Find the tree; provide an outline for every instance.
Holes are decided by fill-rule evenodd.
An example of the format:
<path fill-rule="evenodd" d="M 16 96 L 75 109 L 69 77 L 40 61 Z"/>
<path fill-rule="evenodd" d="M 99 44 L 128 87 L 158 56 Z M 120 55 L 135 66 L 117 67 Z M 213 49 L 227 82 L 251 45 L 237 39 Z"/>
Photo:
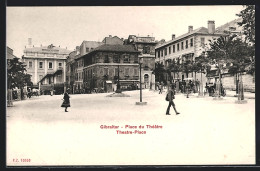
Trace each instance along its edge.
<path fill-rule="evenodd" d="M 208 56 L 211 60 L 211 61 L 215 66 L 218 70 L 219 80 L 219 86 L 222 85 L 221 76 L 222 73 L 225 68 L 225 64 L 229 62 L 227 61 L 231 58 L 230 57 L 236 48 L 236 44 L 234 42 L 236 35 L 233 35 L 229 36 L 222 36 L 217 39 L 210 40 L 209 46 L 210 44 L 210 48 L 207 52 Z M 220 88 L 220 86 L 219 87 L 219 92 L 218 96 L 220 97 L 221 93 Z"/>
<path fill-rule="evenodd" d="M 245 71 L 247 66 L 251 65 L 250 64 L 251 59 L 250 54 L 252 53 L 251 49 L 248 45 L 235 35 L 231 35 L 224 37 L 222 36 L 216 40 L 210 41 L 210 48 L 208 52 L 207 52 L 209 57 L 211 60 L 215 65 L 218 70 L 220 84 L 221 86 L 221 75 L 224 69 L 229 69 L 230 72 L 236 73 L 240 73 Z M 219 90 L 219 97 L 220 95 L 220 88 Z"/>
<path fill-rule="evenodd" d="M 186 60 L 184 61 L 183 61 L 181 65 L 182 71 L 183 72 L 185 73 L 187 78 L 188 78 L 188 74 L 191 72 L 192 72 L 193 65 L 192 62 L 193 64 L 192 60 Z"/>
<path fill-rule="evenodd" d="M 26 75 L 26 70 L 25 66 L 21 61 L 20 63 L 19 58 L 14 58 L 9 61 L 8 62 L 8 69 L 7 73 L 8 83 L 8 87 L 9 89 L 17 87 L 20 88 L 22 88 L 27 85 L 30 86 L 32 85 L 31 79 L 31 75 L 27 74 Z"/>
<path fill-rule="evenodd" d="M 200 56 L 195 58 L 196 69 L 198 73 L 201 73 L 200 87 L 199 91 L 200 90 L 199 94 L 202 95 L 203 95 L 203 85 L 202 74 L 205 74 L 209 72 L 211 68 L 210 62 L 209 58 L 206 57 L 206 53 L 204 51 Z"/>
<path fill-rule="evenodd" d="M 162 64 L 158 62 L 156 63 L 155 64 L 155 69 L 153 71 L 155 75 L 156 81 L 162 82 L 161 81 L 165 82 L 164 75 L 164 74 L 166 71 L 163 64 Z"/>
<path fill-rule="evenodd" d="M 254 46 L 255 42 L 255 6 L 253 5 L 246 5 L 244 10 L 240 11 L 240 13 L 236 15 L 242 18 L 242 22 L 240 22 L 237 24 L 243 27 L 243 29 L 244 33 L 246 37 L 247 42 L 249 42 L 253 44 Z"/>
<path fill-rule="evenodd" d="M 179 78 L 179 74 L 182 70 L 180 62 L 180 61 L 179 57 L 177 60 L 173 60 L 170 64 L 169 67 L 171 72 L 175 73 L 174 74 L 174 76 L 176 72 L 178 80 Z"/>

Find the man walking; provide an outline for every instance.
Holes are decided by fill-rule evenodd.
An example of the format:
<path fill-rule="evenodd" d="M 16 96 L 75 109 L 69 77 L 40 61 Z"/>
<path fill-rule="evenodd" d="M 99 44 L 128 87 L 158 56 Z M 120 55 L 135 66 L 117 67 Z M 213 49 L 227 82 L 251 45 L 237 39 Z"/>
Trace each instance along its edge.
<path fill-rule="evenodd" d="M 177 112 L 175 105 L 173 101 L 174 98 L 175 100 L 175 93 L 172 88 L 173 87 L 169 86 L 169 89 L 166 96 L 166 101 L 169 101 L 169 104 L 167 108 L 166 115 L 170 115 L 169 110 L 170 112 L 170 107 L 172 106 L 176 114 L 177 115 L 181 113 Z"/>

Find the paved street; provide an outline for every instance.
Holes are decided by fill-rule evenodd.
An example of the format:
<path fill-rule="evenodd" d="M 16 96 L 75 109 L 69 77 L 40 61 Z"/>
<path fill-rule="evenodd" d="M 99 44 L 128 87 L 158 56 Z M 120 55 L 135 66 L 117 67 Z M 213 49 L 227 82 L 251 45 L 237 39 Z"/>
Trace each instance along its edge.
<path fill-rule="evenodd" d="M 170 112 L 172 115 L 164 115 L 168 104 L 165 100 L 165 91 L 162 95 L 155 91 L 143 90 L 143 101 L 148 102 L 147 106 L 138 106 L 134 103 L 139 101 L 139 91 L 123 92 L 131 97 L 105 97 L 110 93 L 95 94 L 71 95 L 71 107 L 66 114 L 61 106 L 63 95 L 33 97 L 27 100 L 14 102 L 14 107 L 7 108 L 7 165 L 132 165 L 176 165 L 217 164 L 255 164 L 255 99 L 247 98 L 248 104 L 234 104 L 237 98 L 229 96 L 218 102 L 211 97 L 199 98 L 192 94 L 189 99 L 182 94 L 177 94 L 175 100 L 176 108 L 181 114 L 176 116 L 172 107 Z M 116 129 L 100 129 L 101 125 L 120 127 Z M 124 132 L 133 130 L 134 134 L 118 134 L 117 130 Z M 162 128 L 146 128 L 154 125 L 162 126 Z M 20 159 L 30 159 L 30 162 L 21 162 Z M 145 128 L 139 128 L 140 124 Z M 137 128 L 130 128 L 135 125 Z"/>

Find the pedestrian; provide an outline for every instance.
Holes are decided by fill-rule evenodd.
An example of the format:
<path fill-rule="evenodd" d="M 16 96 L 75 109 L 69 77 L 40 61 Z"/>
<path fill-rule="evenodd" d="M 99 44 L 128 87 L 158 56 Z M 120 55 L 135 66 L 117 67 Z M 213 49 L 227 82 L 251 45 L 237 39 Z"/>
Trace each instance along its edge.
<path fill-rule="evenodd" d="M 67 110 L 67 107 L 71 107 L 70 104 L 70 99 L 69 101 L 70 97 L 68 93 L 69 89 L 66 89 L 68 90 L 64 93 L 63 102 L 61 106 L 61 107 L 65 107 L 65 112 L 69 112 Z"/>
<path fill-rule="evenodd" d="M 170 112 L 170 107 L 172 106 L 176 114 L 177 115 L 181 113 L 177 112 L 175 105 L 173 101 L 174 98 L 175 100 L 175 90 L 174 92 L 173 87 L 169 86 L 169 89 L 166 96 L 166 101 L 169 101 L 168 107 L 167 108 L 166 115 L 170 115 L 169 110 Z"/>

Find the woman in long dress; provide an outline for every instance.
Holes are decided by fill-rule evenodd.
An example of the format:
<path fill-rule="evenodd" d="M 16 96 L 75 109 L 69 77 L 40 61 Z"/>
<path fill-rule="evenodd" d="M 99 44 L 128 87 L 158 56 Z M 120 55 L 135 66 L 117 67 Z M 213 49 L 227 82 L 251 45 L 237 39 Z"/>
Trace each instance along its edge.
<path fill-rule="evenodd" d="M 68 93 L 68 88 L 67 91 L 64 93 L 63 102 L 61 106 L 61 107 L 65 107 L 65 112 L 69 112 L 67 110 L 68 107 L 72 107 L 70 105 L 70 97 Z"/>

